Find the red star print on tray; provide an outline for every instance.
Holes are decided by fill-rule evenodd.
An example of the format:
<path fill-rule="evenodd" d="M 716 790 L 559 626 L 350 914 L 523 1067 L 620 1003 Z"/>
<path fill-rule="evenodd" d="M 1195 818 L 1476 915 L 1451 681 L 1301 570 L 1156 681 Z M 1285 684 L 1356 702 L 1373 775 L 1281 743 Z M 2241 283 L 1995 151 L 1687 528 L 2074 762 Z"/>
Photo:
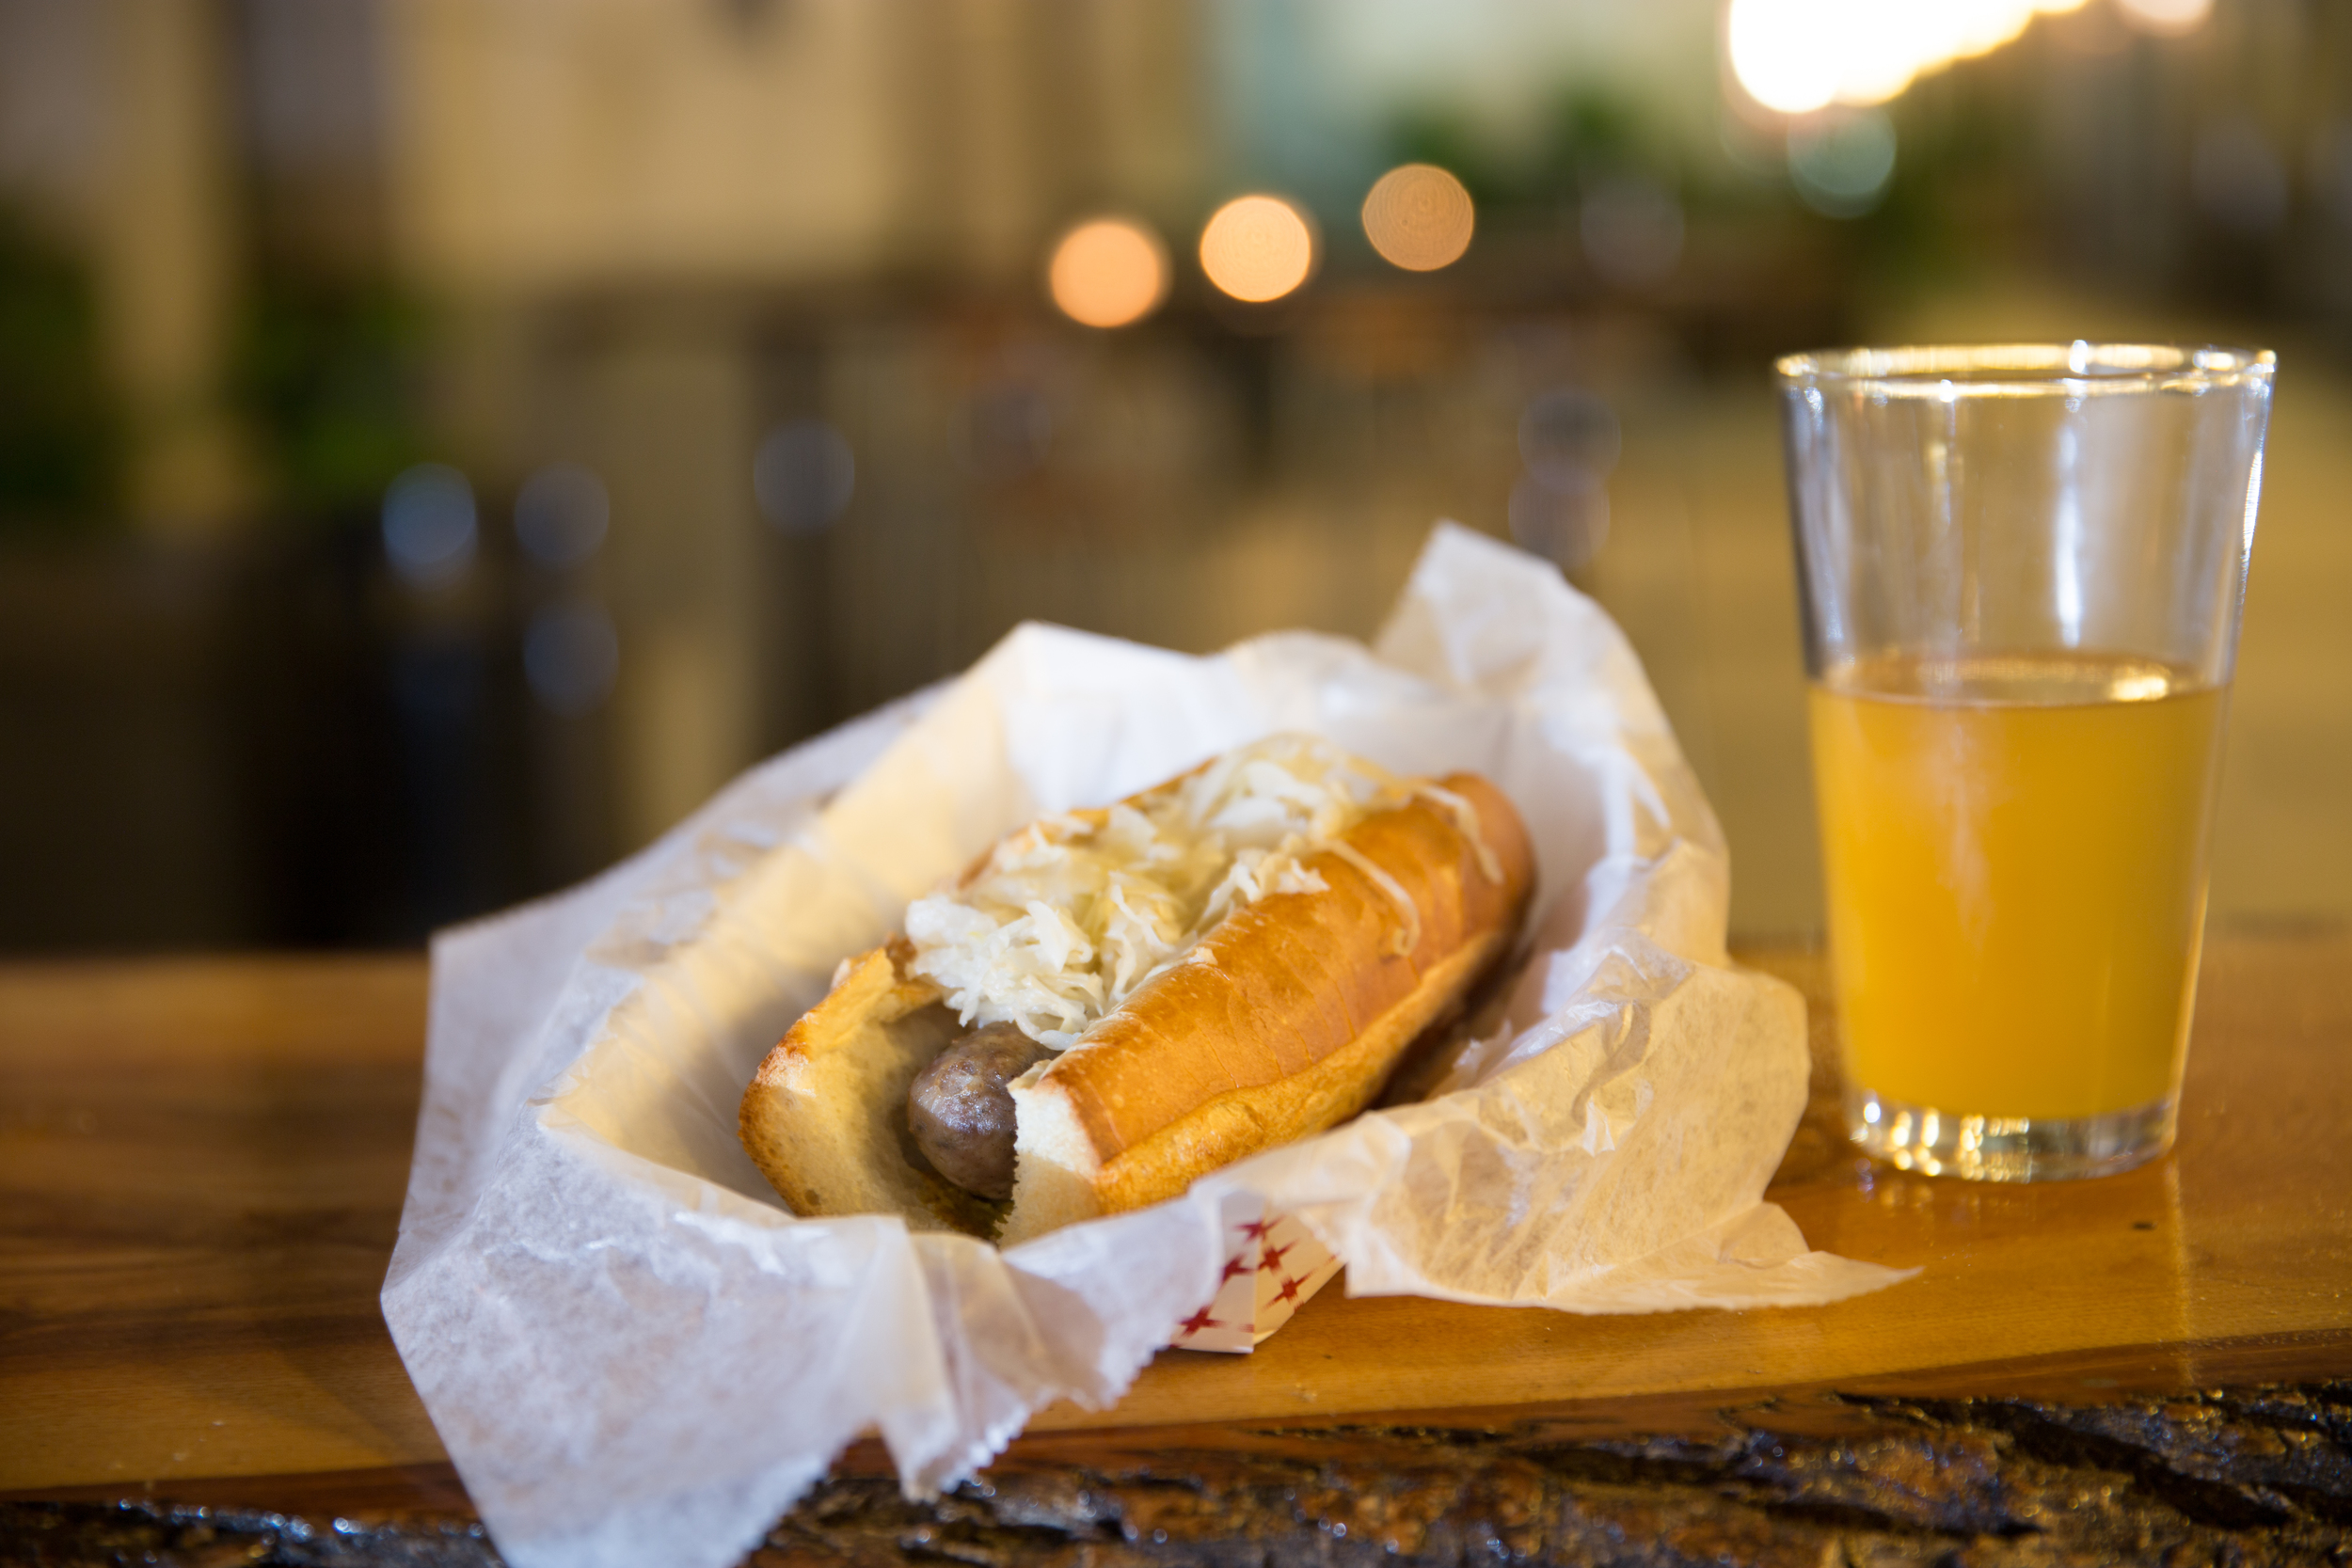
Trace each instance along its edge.
<path fill-rule="evenodd" d="M 1307 1281 L 1306 1275 L 1295 1278 L 1285 1278 L 1280 1289 L 1272 1299 L 1280 1302 L 1292 1302 L 1296 1301 L 1299 1290 Z"/>
<path fill-rule="evenodd" d="M 1275 1222 L 1249 1222 L 1239 1227 L 1245 1237 L 1254 1240 L 1263 1239 Z"/>
<path fill-rule="evenodd" d="M 1283 1257 L 1296 1248 L 1298 1243 L 1295 1242 L 1280 1247 L 1267 1247 L 1263 1249 L 1260 1269 L 1266 1272 L 1279 1272 Z"/>
<path fill-rule="evenodd" d="M 1253 1266 L 1245 1256 L 1236 1256 L 1227 1261 L 1219 1283 L 1252 1272 Z"/>
<path fill-rule="evenodd" d="M 1204 1307 L 1182 1323 L 1179 1334 L 1187 1336 L 1200 1333 L 1208 1329 L 1222 1326 L 1222 1322 L 1211 1316 L 1213 1303 Z"/>

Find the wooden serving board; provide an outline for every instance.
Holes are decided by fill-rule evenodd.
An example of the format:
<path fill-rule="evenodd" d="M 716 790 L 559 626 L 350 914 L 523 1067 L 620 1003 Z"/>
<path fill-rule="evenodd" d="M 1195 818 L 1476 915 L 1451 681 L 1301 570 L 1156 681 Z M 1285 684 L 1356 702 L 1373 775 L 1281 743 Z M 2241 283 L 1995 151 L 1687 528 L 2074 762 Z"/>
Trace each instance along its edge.
<path fill-rule="evenodd" d="M 1817 1247 L 1926 1272 L 1906 1285 L 1828 1308 L 1590 1319 L 1397 1299 L 1347 1300 L 1334 1284 L 1250 1357 L 1165 1353 L 1113 1412 L 1045 1411 L 1029 1447 L 1046 1455 L 1065 1431 L 1097 1428 L 1096 1448 L 1136 1429 L 1369 1419 L 1539 1419 L 1588 1428 L 1661 1429 L 1734 1402 L 1829 1390 L 1931 1395 L 2082 1394 L 2352 1375 L 2352 936 L 2321 933 L 2217 942 L 2208 952 L 2178 1150 L 2152 1167 L 2096 1182 L 2004 1189 L 1934 1180 L 1867 1166 L 1835 1138 L 1826 1074 L 1773 1190 Z M 235 958 L 0 967 L 0 1493 L 95 1497 L 204 1478 L 314 1476 L 341 1495 L 447 1484 L 443 1451 L 392 1351 L 375 1300 L 396 1229 L 418 1101 L 426 983 L 421 958 Z M 1807 990 L 1820 1052 L 1835 1028 L 1815 955 L 1770 950 L 1744 958 Z"/>

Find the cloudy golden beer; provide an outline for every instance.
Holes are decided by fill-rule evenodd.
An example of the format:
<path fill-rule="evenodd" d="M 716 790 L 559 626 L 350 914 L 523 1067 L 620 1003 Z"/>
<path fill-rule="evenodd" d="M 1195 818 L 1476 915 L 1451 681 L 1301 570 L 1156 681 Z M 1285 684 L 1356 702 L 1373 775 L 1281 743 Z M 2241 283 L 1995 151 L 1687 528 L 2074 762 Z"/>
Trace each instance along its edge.
<path fill-rule="evenodd" d="M 1997 1117 L 2079 1118 L 2154 1105 L 2178 1083 L 2197 969 L 2205 895 L 2207 834 L 2225 705 L 2221 691 L 2152 661 L 2078 654 L 1938 660 L 1883 658 L 1830 671 L 1810 693 L 1813 750 L 1842 1039 L 1849 1080 L 1912 1106 Z"/>

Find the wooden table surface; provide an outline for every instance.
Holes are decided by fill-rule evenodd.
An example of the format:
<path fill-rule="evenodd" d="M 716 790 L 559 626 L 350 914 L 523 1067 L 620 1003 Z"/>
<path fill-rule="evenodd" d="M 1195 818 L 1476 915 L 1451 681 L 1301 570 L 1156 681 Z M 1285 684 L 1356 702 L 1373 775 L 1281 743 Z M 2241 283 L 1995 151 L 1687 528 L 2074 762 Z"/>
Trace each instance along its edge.
<path fill-rule="evenodd" d="M 1049 1469 L 1080 1456 L 1279 1431 L 1523 1427 L 1601 1434 L 1698 1430 L 1727 1407 L 1872 1397 L 2113 1402 L 2130 1395 L 2352 1377 L 2352 936 L 2328 931 L 2216 941 L 2207 955 L 2177 1150 L 2159 1164 L 2096 1182 L 2011 1188 L 1934 1180 L 1867 1165 L 1836 1140 L 1827 1073 L 1772 1190 L 1818 1247 L 1926 1272 L 1889 1291 L 1823 1308 L 1595 1319 L 1324 1292 L 1253 1356 L 1164 1353 L 1113 1412 L 1045 1411 L 1007 1464 Z M 426 978 L 421 959 L 404 957 L 65 963 L 0 969 L 0 1491 L 20 1500 L 154 1497 L 309 1506 L 368 1498 L 464 1504 L 381 1321 L 375 1299 L 396 1229 L 418 1099 Z M 1770 950 L 1742 956 L 1808 991 L 1820 1056 L 1835 1028 L 1816 956 Z M 842 1485 L 880 1465 L 868 1448 L 845 1457 Z"/>

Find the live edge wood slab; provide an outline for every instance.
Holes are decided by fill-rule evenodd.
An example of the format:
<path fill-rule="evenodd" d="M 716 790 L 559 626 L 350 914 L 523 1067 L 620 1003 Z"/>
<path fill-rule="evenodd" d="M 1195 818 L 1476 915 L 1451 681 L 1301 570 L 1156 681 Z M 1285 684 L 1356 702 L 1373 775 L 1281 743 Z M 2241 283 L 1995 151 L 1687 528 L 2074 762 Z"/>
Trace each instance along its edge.
<path fill-rule="evenodd" d="M 1869 1167 L 1837 1141 L 1832 1111 L 1834 1022 L 1818 957 L 1789 950 L 1741 956 L 1805 989 L 1815 1022 L 1816 1100 L 1772 1189 L 1818 1247 L 1926 1271 L 1907 1285 L 1832 1308 L 1596 1320 L 1323 1293 L 1252 1357 L 1165 1353 L 1112 1413 L 1052 1409 L 978 1482 L 929 1505 L 901 1500 L 879 1448 L 860 1443 L 755 1556 L 761 1563 L 1049 1560 L 1089 1563 L 1383 1561 L 1770 1562 L 2352 1561 L 2352 934 L 2316 931 L 2217 941 L 2206 956 L 2179 1148 L 2163 1163 L 2100 1182 L 2024 1188 L 1977 1187 Z M 0 968 L 0 1561 L 483 1564 L 496 1560 L 393 1353 L 374 1301 L 395 1230 L 416 1112 L 426 979 L 421 959 L 405 958 L 66 964 Z"/>

